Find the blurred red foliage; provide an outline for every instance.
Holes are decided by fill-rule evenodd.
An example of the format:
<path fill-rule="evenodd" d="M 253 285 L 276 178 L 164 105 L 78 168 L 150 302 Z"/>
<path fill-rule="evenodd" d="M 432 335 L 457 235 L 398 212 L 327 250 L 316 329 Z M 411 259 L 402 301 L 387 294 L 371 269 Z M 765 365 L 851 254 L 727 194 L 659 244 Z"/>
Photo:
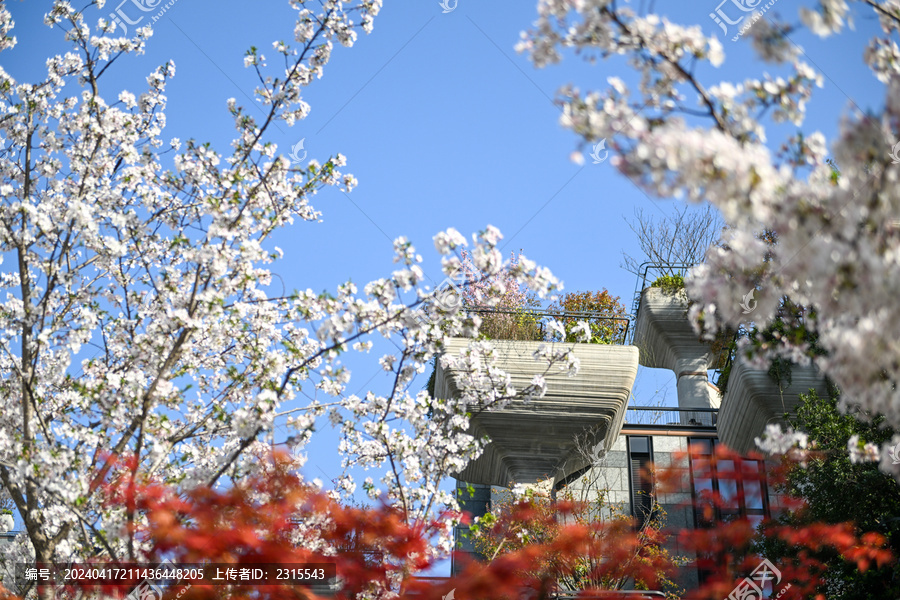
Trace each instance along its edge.
<path fill-rule="evenodd" d="M 591 522 L 570 518 L 580 507 L 570 502 L 557 502 L 554 511 L 538 510 L 526 500 L 514 507 L 494 526 L 507 528 L 513 523 L 544 528 L 554 534 L 501 555 L 487 563 L 469 562 L 457 576 L 437 583 L 414 576 L 434 563 L 428 543 L 444 526 L 444 520 L 465 518 L 449 513 L 425 525 L 410 525 L 398 509 L 386 504 L 370 508 L 346 507 L 300 480 L 284 455 L 276 453 L 265 472 L 224 490 L 198 488 L 178 495 L 173 488 L 151 481 L 134 481 L 128 460 L 120 461 L 102 475 L 109 504 L 136 511 L 128 534 L 142 551 L 137 559 L 144 562 L 230 563 L 237 567 L 258 564 L 334 563 L 341 584 L 335 598 L 373 597 L 392 592 L 423 600 L 440 600 L 452 590 L 459 600 L 546 598 L 553 594 L 559 573 L 580 564 L 585 556 L 604 557 L 591 563 L 595 580 L 627 575 L 652 589 L 660 574 L 673 572 L 677 568 L 664 553 L 648 555 L 646 560 L 633 560 L 635 551 L 647 542 L 638 539 L 640 532 L 623 521 Z M 856 564 L 860 570 L 894 560 L 880 535 L 869 533 L 859 536 L 850 522 L 837 525 L 816 524 L 799 530 L 771 525 L 763 530 L 796 549 L 796 558 L 788 564 L 779 564 L 781 599 L 821 597 L 818 578 L 826 560 L 842 559 Z M 707 527 L 679 532 L 681 548 L 697 552 L 697 564 L 711 573 L 700 589 L 687 591 L 687 598 L 723 599 L 760 563 L 761 558 L 749 551 L 756 530 L 745 517 Z M 311 588 L 297 585 L 221 586 L 175 584 L 166 589 L 166 599 L 195 600 L 227 597 L 237 599 L 315 598 Z M 684 466 L 654 472 L 658 487 L 683 485 Z M 736 454 L 723 448 L 707 459 L 727 466 L 738 463 Z M 130 590 L 123 586 L 103 592 L 122 598 Z M 734 469 L 734 478 L 745 477 L 743 469 Z M 0 600 L 13 599 L 0 588 Z M 714 496 L 705 502 L 723 502 Z"/>

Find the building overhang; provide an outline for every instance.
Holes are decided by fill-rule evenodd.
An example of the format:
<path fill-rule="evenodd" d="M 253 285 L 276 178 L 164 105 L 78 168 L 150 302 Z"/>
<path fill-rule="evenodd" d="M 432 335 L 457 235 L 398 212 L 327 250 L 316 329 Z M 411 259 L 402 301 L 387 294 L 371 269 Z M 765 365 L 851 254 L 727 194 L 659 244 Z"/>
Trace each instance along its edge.
<path fill-rule="evenodd" d="M 546 376 L 547 394 L 527 402 L 516 400 L 501 410 L 485 410 L 472 416 L 470 432 L 478 436 L 487 435 L 491 441 L 481 456 L 467 465 L 455 478 L 472 483 L 507 486 L 511 483 L 532 483 L 549 478 L 558 479 L 589 464 L 590 457 L 575 451 L 579 446 L 592 448 L 602 442 L 608 449 L 618 436 L 623 424 L 626 407 L 638 369 L 638 350 L 633 346 L 567 343 L 580 362 L 580 371 L 574 378 L 554 366 Z M 534 376 L 547 372 L 546 360 L 534 360 L 534 354 L 542 342 L 508 341 L 492 341 L 493 346 L 500 357 L 497 366 L 509 374 L 516 389 L 527 388 Z M 452 369 L 444 369 L 439 362 L 436 375 L 435 396 L 441 398 L 459 397 Z M 446 352 L 456 354 L 467 347 L 472 340 L 453 337 L 446 343 Z"/>
<path fill-rule="evenodd" d="M 771 378 L 766 370 L 752 369 L 740 356 L 735 362 L 729 377 L 727 390 L 718 415 L 718 426 L 719 438 L 724 444 L 741 453 L 746 453 L 756 448 L 754 439 L 762 435 L 768 423 L 784 424 L 784 413 L 794 415 L 800 401 L 799 395 L 813 389 L 821 396 L 827 394 L 825 379 L 814 366 L 792 366 L 790 384 L 780 385 Z"/>

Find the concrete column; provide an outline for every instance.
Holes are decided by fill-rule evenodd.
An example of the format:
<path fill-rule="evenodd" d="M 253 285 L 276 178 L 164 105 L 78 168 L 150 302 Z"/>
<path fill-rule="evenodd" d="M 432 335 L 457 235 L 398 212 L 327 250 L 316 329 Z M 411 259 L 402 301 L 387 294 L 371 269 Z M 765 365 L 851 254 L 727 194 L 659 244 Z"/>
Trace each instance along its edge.
<path fill-rule="evenodd" d="M 683 291 L 671 293 L 658 288 L 648 288 L 643 291 L 635 326 L 634 344 L 640 349 L 640 365 L 652 368 L 663 368 L 672 370 L 676 376 L 679 408 L 718 408 L 720 404 L 719 392 L 708 382 L 707 371 L 714 359 L 707 343 L 701 341 L 695 333 L 687 315 L 688 305 L 687 298 Z M 690 424 L 692 420 L 697 424 L 712 425 L 710 412 L 682 413 L 681 418 L 683 424 Z"/>

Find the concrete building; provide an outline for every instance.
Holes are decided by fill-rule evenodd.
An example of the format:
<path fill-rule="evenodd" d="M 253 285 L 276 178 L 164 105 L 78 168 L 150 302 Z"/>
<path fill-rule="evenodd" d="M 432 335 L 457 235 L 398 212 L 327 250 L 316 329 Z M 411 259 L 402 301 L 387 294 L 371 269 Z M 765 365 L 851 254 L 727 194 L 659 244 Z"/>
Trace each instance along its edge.
<path fill-rule="evenodd" d="M 513 404 L 501 411 L 481 413 L 472 419 L 472 430 L 493 439 L 486 452 L 457 475 L 460 488 L 474 483 L 476 494 L 462 507 L 476 516 L 485 513 L 499 490 L 513 483 L 530 484 L 550 479 L 555 492 L 583 496 L 587 486 L 599 484 L 609 502 L 622 512 L 641 518 L 655 501 L 666 511 L 668 527 L 692 528 L 705 526 L 701 500 L 705 491 L 719 492 L 726 504 L 713 510 L 719 519 L 740 515 L 759 521 L 772 512 L 779 499 L 766 487 L 764 462 L 747 459 L 716 471 L 704 457 L 712 454 L 720 443 L 747 454 L 768 423 L 781 422 L 785 413 L 793 413 L 800 394 L 812 388 L 824 395 L 826 382 L 812 367 L 794 369 L 789 385 L 773 381 L 766 372 L 753 370 L 740 359 L 733 365 L 725 397 L 709 380 L 709 371 L 721 363 L 708 344 L 698 339 L 687 317 L 688 301 L 684 292 L 646 286 L 647 276 L 639 282 L 629 335 L 620 346 L 574 344 L 582 368 L 577 378 L 549 377 L 546 397 L 528 404 Z M 638 365 L 671 370 L 676 378 L 677 407 L 628 406 Z M 516 387 L 525 385 L 539 368 L 532 355 L 536 342 L 495 342 L 504 357 L 500 367 L 510 372 Z M 681 488 L 667 494 L 658 494 L 643 468 L 651 462 L 660 467 L 670 466 L 674 453 L 686 451 L 693 448 Z M 453 372 L 438 367 L 436 396 L 451 398 L 456 391 Z M 704 574 L 688 569 L 679 583 L 688 587 Z M 457 532 L 461 550 L 474 550 L 464 528 Z M 447 352 L 456 352 L 470 342 L 459 338 L 448 346 Z M 684 555 L 673 541 L 672 553 Z"/>

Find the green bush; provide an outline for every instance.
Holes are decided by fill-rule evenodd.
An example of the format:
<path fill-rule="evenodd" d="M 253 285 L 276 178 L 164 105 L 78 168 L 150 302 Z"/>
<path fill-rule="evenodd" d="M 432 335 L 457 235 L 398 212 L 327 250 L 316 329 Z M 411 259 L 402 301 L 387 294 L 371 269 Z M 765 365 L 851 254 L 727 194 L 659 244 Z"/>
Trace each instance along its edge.
<path fill-rule="evenodd" d="M 566 333 L 565 339 L 556 341 L 576 342 L 582 339 L 572 331 L 581 320 L 586 320 L 591 328 L 591 336 L 588 343 L 601 344 L 612 344 L 623 343 L 628 325 L 626 308 L 620 301 L 618 296 L 614 297 L 604 288 L 599 291 L 589 292 L 573 292 L 565 294 L 548 309 L 549 314 L 560 321 L 564 326 Z M 579 313 L 592 313 L 597 316 L 580 316 Z"/>
<path fill-rule="evenodd" d="M 657 278 L 651 283 L 651 287 L 661 288 L 665 293 L 675 293 L 685 288 L 684 276 L 679 274 L 675 275 L 664 275 Z"/>
<path fill-rule="evenodd" d="M 900 489 L 892 476 L 881 471 L 875 462 L 853 463 L 847 451 L 849 441 L 854 434 L 862 440 L 881 446 L 891 440 L 894 431 L 885 425 L 884 417 L 872 417 L 868 423 L 838 409 L 839 391 L 833 388 L 828 395 L 821 397 L 813 390 L 801 395 L 796 417 L 788 419 L 791 426 L 808 434 L 810 444 L 815 450 L 804 464 L 790 467 L 786 482 L 775 488 L 777 492 L 806 500 L 806 507 L 781 512 L 773 525 L 786 525 L 800 530 L 813 522 L 840 523 L 850 520 L 854 522 L 860 534 L 875 532 L 885 537 L 893 553 L 900 553 Z M 835 559 L 821 575 L 821 590 L 829 600 L 863 600 L 900 597 L 900 563 L 873 566 L 861 572 L 855 564 Z M 798 557 L 798 550 L 760 534 L 757 538 L 755 550 L 777 564 L 789 564 Z"/>

